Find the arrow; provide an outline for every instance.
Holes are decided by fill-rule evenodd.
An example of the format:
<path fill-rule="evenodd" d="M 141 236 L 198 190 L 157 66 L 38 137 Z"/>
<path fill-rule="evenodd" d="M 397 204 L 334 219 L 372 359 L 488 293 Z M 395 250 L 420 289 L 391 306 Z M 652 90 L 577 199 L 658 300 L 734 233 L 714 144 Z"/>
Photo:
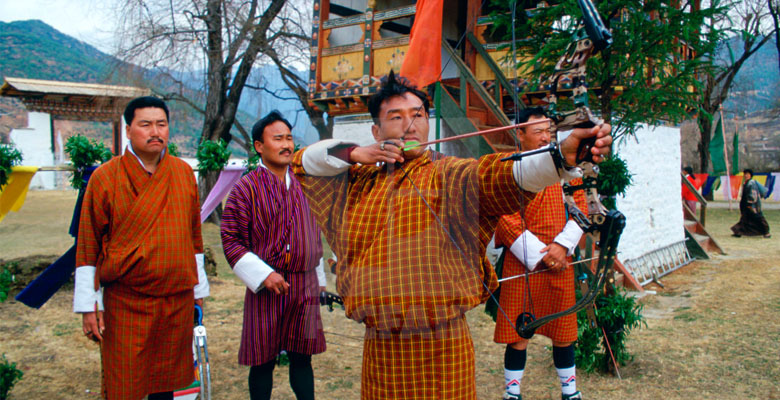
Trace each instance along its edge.
<path fill-rule="evenodd" d="M 419 147 L 427 146 L 433 144 L 447 142 L 477 136 L 500 132 L 520 128 L 545 122 L 552 122 L 550 118 L 545 118 L 508 126 L 493 128 L 485 130 L 439 139 L 427 142 L 420 143 L 416 141 L 407 141 L 401 151 L 407 151 Z"/>

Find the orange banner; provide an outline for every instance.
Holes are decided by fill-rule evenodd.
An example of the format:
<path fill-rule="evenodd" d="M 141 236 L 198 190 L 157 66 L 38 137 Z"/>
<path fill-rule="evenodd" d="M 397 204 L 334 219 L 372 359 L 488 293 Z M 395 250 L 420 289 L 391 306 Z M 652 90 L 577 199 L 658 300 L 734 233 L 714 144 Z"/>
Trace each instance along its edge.
<path fill-rule="evenodd" d="M 739 193 L 742 182 L 742 175 L 741 173 L 738 175 L 732 175 L 730 176 L 730 180 L 731 198 L 735 200 L 739 198 Z"/>
<path fill-rule="evenodd" d="M 410 44 L 399 75 L 409 80 L 420 89 L 439 80 L 441 68 L 442 24 L 443 0 L 418 0 L 416 7 L 416 17 L 410 35 Z"/>

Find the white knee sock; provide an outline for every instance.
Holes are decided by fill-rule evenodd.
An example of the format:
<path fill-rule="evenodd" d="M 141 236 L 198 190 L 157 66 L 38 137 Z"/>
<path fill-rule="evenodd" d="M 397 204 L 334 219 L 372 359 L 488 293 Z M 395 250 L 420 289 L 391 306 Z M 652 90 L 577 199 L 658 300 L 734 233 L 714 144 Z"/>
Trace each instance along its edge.
<path fill-rule="evenodd" d="M 505 369 L 505 384 L 506 392 L 512 394 L 519 395 L 520 393 L 521 381 L 523 376 L 524 370 L 511 370 Z"/>
<path fill-rule="evenodd" d="M 575 367 L 574 366 L 567 368 L 556 368 L 561 384 L 562 394 L 567 395 L 573 394 L 577 391 L 576 386 L 576 376 Z"/>

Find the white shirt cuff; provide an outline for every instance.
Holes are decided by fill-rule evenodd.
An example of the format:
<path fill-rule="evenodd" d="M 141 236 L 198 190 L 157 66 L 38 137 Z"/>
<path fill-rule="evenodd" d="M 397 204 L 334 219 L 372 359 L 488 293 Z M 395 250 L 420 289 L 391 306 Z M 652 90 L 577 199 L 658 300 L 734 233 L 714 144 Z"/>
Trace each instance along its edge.
<path fill-rule="evenodd" d="M 554 240 L 554 242 L 559 244 L 568 249 L 568 256 L 572 255 L 578 244 L 583 233 L 583 232 L 579 225 L 573 220 L 569 220 L 566 224 L 563 230 L 558 234 Z"/>
<path fill-rule="evenodd" d="M 513 170 L 513 175 L 519 187 L 530 192 L 540 192 L 545 188 L 563 180 L 568 181 L 582 176 L 582 171 L 578 168 L 573 168 L 569 170 L 562 168 L 562 175 L 559 175 L 551 153 L 547 152 L 528 156 L 518 161 L 514 161 Z"/>
<path fill-rule="evenodd" d="M 302 158 L 302 165 L 307 175 L 318 176 L 322 177 L 335 176 L 345 172 L 353 165 L 344 161 L 337 157 L 328 154 L 329 149 L 342 145 L 357 145 L 356 143 L 337 139 L 327 139 L 315 143 L 307 147 L 304 151 Z"/>
<path fill-rule="evenodd" d="M 500 257 L 504 250 L 504 248 L 496 248 L 495 243 L 495 236 L 494 234 L 490 241 L 486 247 L 486 257 L 491 264 L 495 267 Z"/>
<path fill-rule="evenodd" d="M 326 262 L 323 257 L 322 259 L 321 257 L 320 262 L 316 268 L 316 271 L 319 284 L 320 287 L 324 287 L 327 286 L 327 281 L 324 267 Z"/>
<path fill-rule="evenodd" d="M 275 270 L 266 263 L 255 254 L 251 252 L 248 252 L 238 260 L 233 267 L 233 271 L 250 290 L 256 293 L 263 288 L 264 280 Z"/>
<path fill-rule="evenodd" d="M 199 299 L 208 297 L 210 294 L 210 287 L 205 269 L 204 262 L 204 253 L 200 253 L 195 255 L 196 262 L 197 266 L 198 282 L 194 288 L 194 298 Z"/>
<path fill-rule="evenodd" d="M 510 248 L 510 250 L 515 257 L 523 263 L 529 271 L 533 271 L 537 266 L 538 264 L 547 253 L 540 251 L 547 246 L 532 233 L 526 229 L 515 241 Z"/>
<path fill-rule="evenodd" d="M 80 266 L 75 269 L 74 299 L 73 302 L 73 312 L 80 313 L 95 312 L 95 304 L 98 304 L 98 311 L 103 311 L 102 290 L 94 290 L 94 283 L 96 270 L 96 266 Z"/>

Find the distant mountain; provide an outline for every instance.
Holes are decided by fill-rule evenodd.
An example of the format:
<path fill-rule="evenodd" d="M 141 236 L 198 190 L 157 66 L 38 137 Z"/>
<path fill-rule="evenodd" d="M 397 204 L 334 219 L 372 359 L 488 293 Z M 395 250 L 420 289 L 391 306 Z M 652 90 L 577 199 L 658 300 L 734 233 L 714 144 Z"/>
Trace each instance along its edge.
<path fill-rule="evenodd" d="M 51 80 L 97 83 L 104 82 L 109 74 L 111 67 L 118 64 L 117 60 L 89 45 L 60 32 L 40 20 L 0 22 L 0 76 L 9 76 Z"/>
<path fill-rule="evenodd" d="M 731 113 L 738 113 L 742 118 L 745 111 L 749 114 L 757 112 L 761 112 L 776 106 L 780 95 L 780 68 L 778 68 L 778 52 L 774 45 L 774 39 L 770 39 L 763 47 L 746 61 L 736 76 L 728 98 L 724 105 L 724 109 Z M 742 48 L 739 38 L 734 37 L 729 42 L 735 54 L 741 54 Z M 720 48 L 720 59 L 728 60 L 729 52 L 725 45 Z"/>
<path fill-rule="evenodd" d="M 138 86 L 137 82 L 126 77 L 131 74 L 116 72 L 122 70 L 132 70 L 134 76 L 142 75 L 150 82 L 166 82 L 159 70 L 145 70 L 123 62 L 55 29 L 40 20 L 0 22 L 0 78 L 8 76 L 25 78 L 76 82 L 122 84 Z M 267 93 L 245 88 L 239 107 L 238 119 L 249 131 L 255 121 L 271 110 L 278 109 L 294 124 L 293 132 L 297 142 L 308 144 L 317 140 L 318 136 L 298 101 L 279 99 Z M 203 117 L 184 103 L 170 102 L 173 133 L 172 140 L 177 143 L 183 155 L 194 156 L 202 129 Z M 284 93 L 287 88 L 281 80 L 278 70 L 271 66 L 262 66 L 253 71 L 249 81 L 264 83 L 271 92 L 280 93 L 282 97 L 294 97 L 291 92 Z M 185 82 L 189 90 L 197 91 L 202 89 L 203 72 L 189 71 L 174 74 Z M 15 108 L 22 113 L 18 103 L 0 98 L 0 109 L 7 110 Z M 13 126 L 4 126 L 0 119 L 0 136 L 6 134 Z M 234 155 L 240 157 L 245 155 L 243 150 L 233 145 Z"/>

